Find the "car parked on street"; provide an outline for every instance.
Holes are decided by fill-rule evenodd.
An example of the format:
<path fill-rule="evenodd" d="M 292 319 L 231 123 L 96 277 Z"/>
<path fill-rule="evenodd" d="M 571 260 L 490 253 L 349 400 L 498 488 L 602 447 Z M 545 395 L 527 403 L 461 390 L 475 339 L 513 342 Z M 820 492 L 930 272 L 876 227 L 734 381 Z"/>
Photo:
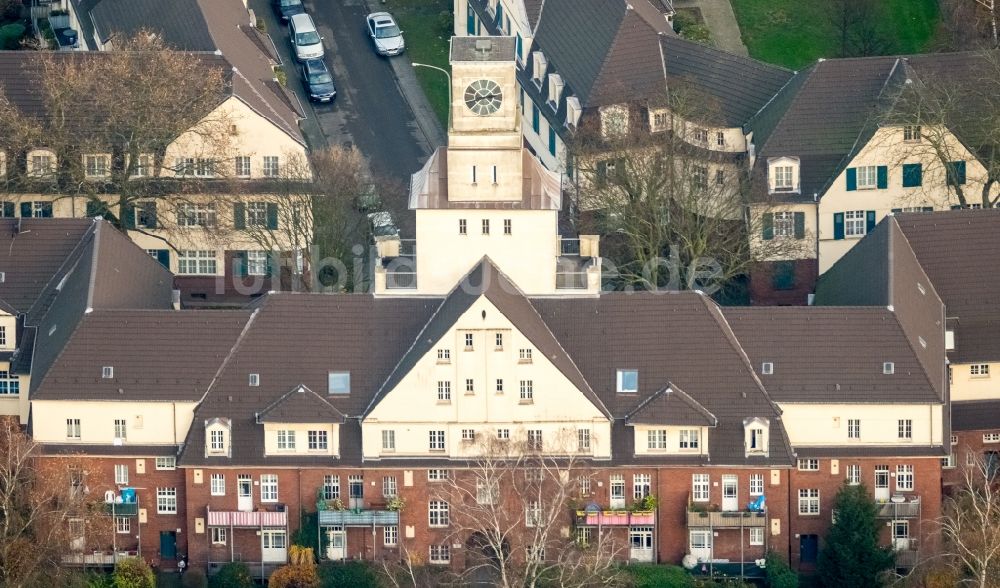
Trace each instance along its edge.
<path fill-rule="evenodd" d="M 323 39 L 320 35 L 312 19 L 308 14 L 302 13 L 289 18 L 289 36 L 291 45 L 296 58 L 299 62 L 311 59 L 322 59 L 324 55 Z"/>
<path fill-rule="evenodd" d="M 402 33 L 393 17 L 387 12 L 376 12 L 368 15 L 366 19 L 366 27 L 375 49 L 379 55 L 388 56 L 398 55 L 406 49 Z"/>
<path fill-rule="evenodd" d="M 305 9 L 301 0 L 271 0 L 275 15 L 283 21 L 288 21 L 293 15 L 305 13 Z"/>
<path fill-rule="evenodd" d="M 301 63 L 301 75 L 304 86 L 310 100 L 321 102 L 330 102 L 334 100 L 337 94 L 332 75 L 324 61 L 321 59 L 309 59 Z"/>

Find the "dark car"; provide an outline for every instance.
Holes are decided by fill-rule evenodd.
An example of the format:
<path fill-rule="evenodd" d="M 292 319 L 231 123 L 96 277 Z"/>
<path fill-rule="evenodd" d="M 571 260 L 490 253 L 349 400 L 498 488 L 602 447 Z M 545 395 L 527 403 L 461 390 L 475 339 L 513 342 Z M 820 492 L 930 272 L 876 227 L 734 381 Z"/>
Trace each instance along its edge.
<path fill-rule="evenodd" d="M 331 102 L 336 96 L 336 90 L 332 76 L 323 59 L 310 59 L 303 62 L 301 66 L 302 79 L 306 90 L 309 95 L 310 100 L 321 102 Z"/>
<path fill-rule="evenodd" d="M 271 0 L 275 14 L 283 20 L 286 21 L 293 15 L 305 13 L 305 9 L 302 3 L 302 0 Z"/>

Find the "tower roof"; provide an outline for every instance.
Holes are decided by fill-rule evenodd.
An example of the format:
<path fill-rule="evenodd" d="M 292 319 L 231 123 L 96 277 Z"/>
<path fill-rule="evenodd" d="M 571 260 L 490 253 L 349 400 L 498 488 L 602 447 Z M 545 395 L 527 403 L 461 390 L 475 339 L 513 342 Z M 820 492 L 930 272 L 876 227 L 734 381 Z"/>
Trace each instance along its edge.
<path fill-rule="evenodd" d="M 515 58 L 516 43 L 514 37 L 487 36 L 479 37 L 453 37 L 451 43 L 450 62 L 513 62 Z"/>

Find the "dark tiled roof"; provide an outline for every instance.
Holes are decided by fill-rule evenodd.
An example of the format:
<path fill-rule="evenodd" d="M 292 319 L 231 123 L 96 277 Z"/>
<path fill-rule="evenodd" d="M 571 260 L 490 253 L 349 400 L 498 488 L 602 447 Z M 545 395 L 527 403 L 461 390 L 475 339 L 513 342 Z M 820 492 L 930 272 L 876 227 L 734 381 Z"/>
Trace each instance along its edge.
<path fill-rule="evenodd" d="M 159 34 L 166 44 L 175 49 L 187 51 L 214 51 L 216 47 L 209 32 L 196 0 L 172 0 L 166 3 L 159 0 L 101 0 L 91 9 L 90 14 L 98 40 L 102 43 L 106 43 L 114 37 L 131 38 L 144 29 Z"/>
<path fill-rule="evenodd" d="M 668 80 L 668 85 L 680 81 L 692 84 L 714 100 L 724 123 L 731 127 L 742 126 L 780 91 L 794 75 L 791 71 L 748 58 L 705 46 L 673 35 L 663 35 L 661 39 Z"/>
<path fill-rule="evenodd" d="M 951 408 L 951 423 L 953 431 L 995 430 L 1000 429 L 1000 398 L 995 400 L 973 401 L 961 401 L 953 402 Z"/>
<path fill-rule="evenodd" d="M 84 316 L 61 352 L 58 359 L 47 373 L 32 378 L 32 399 L 49 400 L 196 401 L 202 397 L 251 317 L 249 311 L 100 310 L 96 310 Z M 114 378 L 102 378 L 102 366 L 114 367 Z"/>
<path fill-rule="evenodd" d="M 773 363 L 773 374 L 760 376 L 770 395 L 776 402 L 861 403 L 892 403 L 941 402 L 939 392 L 930 381 L 894 313 L 883 307 L 732 307 L 724 309 L 727 319 L 758 370 L 764 361 Z M 883 362 L 894 362 L 894 374 L 883 374 Z"/>
<path fill-rule="evenodd" d="M 41 450 L 44 454 L 55 455 L 86 455 L 96 457 L 100 456 L 119 457 L 156 457 L 177 455 L 178 445 L 131 445 L 125 444 L 120 446 L 79 444 L 41 444 Z"/>
<path fill-rule="evenodd" d="M 26 313 L 35 302 L 56 273 L 80 242 L 84 234 L 93 227 L 90 219 L 0 219 L 0 269 L 5 275 L 0 285 L 0 299 L 19 313 Z"/>
<path fill-rule="evenodd" d="M 304 385 L 299 385 L 294 388 L 262 410 L 257 417 L 260 422 L 295 423 L 316 423 L 317 419 L 321 422 L 335 422 L 342 423 L 345 416 L 324 398 Z"/>
<path fill-rule="evenodd" d="M 715 416 L 695 400 L 675 386 L 670 385 L 648 398 L 626 417 L 626 424 L 655 425 L 694 425 L 714 427 L 718 421 Z"/>
<path fill-rule="evenodd" d="M 545 0 L 523 0 L 523 4 L 528 17 L 529 25 L 533 31 L 535 27 L 536 27 L 542 10 L 544 6 Z"/>
<path fill-rule="evenodd" d="M 804 447 L 796 447 L 796 456 L 804 458 L 846 458 L 855 457 L 859 458 L 872 457 L 946 457 L 950 451 L 941 446 L 933 446 L 911 445 L 904 446 L 894 445 L 889 446 L 867 445 L 847 445 L 845 446 Z"/>
<path fill-rule="evenodd" d="M 891 304 L 890 297 L 890 233 L 887 220 L 879 224 L 820 277 L 816 287 L 815 304 L 819 306 L 876 306 L 885 307 Z"/>

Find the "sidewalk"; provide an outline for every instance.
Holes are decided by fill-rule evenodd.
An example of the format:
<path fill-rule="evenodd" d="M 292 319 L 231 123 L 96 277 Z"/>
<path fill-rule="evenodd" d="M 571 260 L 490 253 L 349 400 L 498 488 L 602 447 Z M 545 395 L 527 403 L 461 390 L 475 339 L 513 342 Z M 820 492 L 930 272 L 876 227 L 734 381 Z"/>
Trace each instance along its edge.
<path fill-rule="evenodd" d="M 729 0 L 674 0 L 674 9 L 691 8 L 696 8 L 700 9 L 704 21 L 711 34 L 715 47 L 731 53 L 748 56 L 747 47 L 743 44 L 738 23 Z"/>

